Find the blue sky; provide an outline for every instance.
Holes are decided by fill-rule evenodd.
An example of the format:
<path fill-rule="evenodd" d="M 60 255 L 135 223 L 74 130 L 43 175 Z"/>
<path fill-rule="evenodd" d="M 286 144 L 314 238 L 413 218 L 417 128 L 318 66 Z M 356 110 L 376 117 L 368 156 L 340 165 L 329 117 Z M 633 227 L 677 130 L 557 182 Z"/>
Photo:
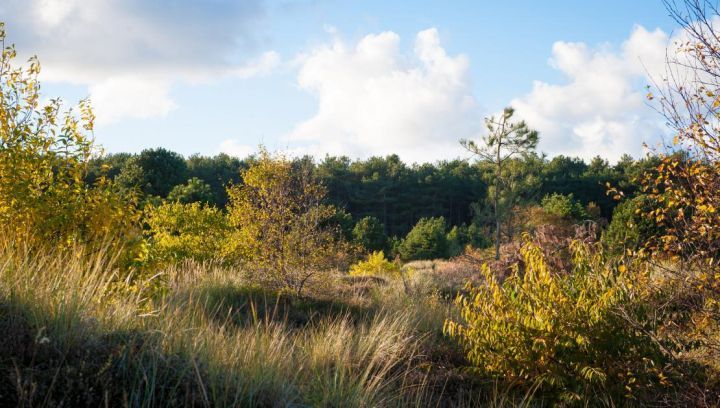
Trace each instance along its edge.
<path fill-rule="evenodd" d="M 409 161 L 427 161 L 466 156 L 456 141 L 481 135 L 483 118 L 513 103 L 519 116 L 541 131 L 541 150 L 549 154 L 570 154 L 588 158 L 598 154 L 613 160 L 623 153 L 642 154 L 641 145 L 663 132 L 660 118 L 645 105 L 643 87 L 657 71 L 674 26 L 660 0 L 614 1 L 422 1 L 404 2 L 370 1 L 86 0 L 10 0 L 0 7 L 0 19 L 7 23 L 8 35 L 22 53 L 38 55 L 45 69 L 43 93 L 72 102 L 89 95 L 98 109 L 97 141 L 109 152 L 136 151 L 159 145 L 185 154 L 227 152 L 244 156 L 260 143 L 295 154 L 345 154 L 353 158 L 396 152 Z"/>

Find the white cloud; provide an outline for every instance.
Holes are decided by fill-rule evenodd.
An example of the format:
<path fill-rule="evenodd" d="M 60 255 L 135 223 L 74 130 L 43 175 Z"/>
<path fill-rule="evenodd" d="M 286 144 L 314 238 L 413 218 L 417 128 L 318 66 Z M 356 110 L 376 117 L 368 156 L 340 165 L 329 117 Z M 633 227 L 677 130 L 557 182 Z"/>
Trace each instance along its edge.
<path fill-rule="evenodd" d="M 280 65 L 281 59 L 279 54 L 273 51 L 269 51 L 264 53 L 258 58 L 249 62 L 245 65 L 232 70 L 232 74 L 240 78 L 248 78 L 267 74 L 273 70 L 279 65 Z"/>
<path fill-rule="evenodd" d="M 536 81 L 530 94 L 512 100 L 511 105 L 515 107 L 519 116 L 527 120 L 530 126 L 540 131 L 540 148 L 551 155 L 562 154 L 582 157 L 587 159 L 600 155 L 614 161 L 624 153 L 640 155 L 643 141 L 651 144 L 666 132 L 662 118 L 647 106 L 644 89 L 653 79 L 658 80 L 664 75 L 666 49 L 669 43 L 668 35 L 660 30 L 649 31 L 638 25 L 617 52 L 607 45 L 592 49 L 582 43 L 558 42 L 554 44 L 550 64 L 567 76 L 567 83 L 559 85 Z"/>
<path fill-rule="evenodd" d="M 245 78 L 268 72 L 278 64 L 280 56 L 270 51 L 249 62 L 246 55 L 252 55 L 259 46 L 253 33 L 264 12 L 261 0 L 215 0 L 211 5 L 195 0 L 55 0 L 5 0 L 0 7 L 0 20 L 6 21 L 10 40 L 18 45 L 19 51 L 38 55 L 43 66 L 42 80 L 47 81 L 61 81 L 88 86 L 97 111 L 99 123 L 109 123 L 123 117 L 146 117 L 166 114 L 175 105 L 168 93 L 174 83 L 204 81 L 226 76 Z M 128 90 L 147 89 L 148 97 L 140 98 Z"/>
<path fill-rule="evenodd" d="M 481 120 L 483 115 L 472 92 L 468 77 L 469 61 L 465 55 L 449 56 L 441 45 L 437 30 L 429 29 L 416 34 L 414 53 L 407 55 L 400 52 L 400 37 L 392 32 L 369 35 L 351 46 L 336 37 L 333 43 L 297 57 L 298 85 L 318 98 L 318 109 L 314 116 L 296 125 L 285 140 L 293 145 L 290 150 L 317 155 L 338 154 L 364 157 L 377 154 L 397 153 L 407 160 L 427 161 L 464 155 L 458 144 L 458 139 L 476 137 L 482 131 Z M 566 81 L 558 85 L 536 80 L 529 94 L 510 100 L 520 118 L 526 119 L 531 127 L 541 131 L 540 150 L 552 155 L 563 154 L 591 159 L 597 154 L 614 161 L 626 152 L 639 157 L 644 142 L 651 144 L 667 131 L 662 118 L 647 106 L 644 87 L 665 75 L 665 59 L 669 38 L 662 30 L 649 31 L 638 25 L 618 50 L 606 44 L 593 49 L 583 43 L 558 42 L 554 44 L 550 64 L 565 75 Z"/>
<path fill-rule="evenodd" d="M 262 53 L 254 32 L 264 15 L 262 0 L 214 0 L 211 6 L 195 0 L 3 0 L 0 5 L 0 21 L 6 21 L 10 40 L 22 51 L 38 54 L 43 65 L 43 80 L 69 82 L 87 86 L 101 126 L 126 118 L 144 118 L 168 115 L 176 106 L 170 92 L 178 82 L 203 82 L 222 77 L 248 78 L 270 73 L 282 63 L 279 55 L 272 51 Z M 457 139 L 475 137 L 482 129 L 482 112 L 472 91 L 469 75 L 469 59 L 464 55 L 448 55 L 435 28 L 417 33 L 412 50 L 405 52 L 399 36 L 392 31 L 367 36 L 354 43 L 341 40 L 335 27 L 325 27 L 333 41 L 295 58 L 289 65 L 298 68 L 298 86 L 317 97 L 317 110 L 313 116 L 299 123 L 279 142 L 294 152 L 321 155 L 328 153 L 364 157 L 376 154 L 398 153 L 406 160 L 424 161 L 464 155 Z M 638 154 L 643 141 L 652 141 L 665 130 L 661 117 L 646 106 L 643 86 L 664 75 L 668 35 L 659 30 L 650 31 L 638 26 L 621 46 L 615 49 L 608 45 L 593 48 L 583 43 L 558 42 L 553 45 L 551 64 L 567 78 L 563 83 L 535 82 L 530 92 L 509 102 L 532 127 L 541 131 L 541 149 L 549 154 L 579 155 L 587 159 L 598 154 L 614 159 L 626 152 Z M 227 140 L 220 149 L 243 155 L 253 150 Z"/>
<path fill-rule="evenodd" d="M 369 155 L 397 153 L 407 160 L 424 161 L 461 154 L 458 139 L 472 136 L 478 129 L 479 111 L 468 80 L 469 61 L 465 55 L 449 56 L 441 45 L 437 29 L 431 28 L 417 34 L 413 53 L 409 56 L 400 51 L 400 37 L 394 32 L 367 35 L 352 47 L 337 38 L 333 44 L 318 48 L 297 59 L 299 65 L 298 84 L 318 98 L 318 110 L 313 117 L 298 124 L 287 137 L 287 142 L 304 144 L 299 149 L 317 154 L 330 153 L 364 157 Z"/>
<path fill-rule="evenodd" d="M 60 23 L 72 12 L 74 8 L 78 6 L 78 2 L 75 0 L 40 0 L 31 5 L 34 10 L 33 10 L 42 23 L 54 27 Z"/>
<path fill-rule="evenodd" d="M 243 158 L 248 156 L 256 152 L 257 148 L 256 146 L 252 146 L 240 143 L 236 140 L 232 139 L 227 139 L 222 142 L 219 148 L 220 153 L 225 153 L 232 156 Z"/>
<path fill-rule="evenodd" d="M 101 125 L 114 122 L 122 118 L 146 118 L 166 115 L 177 106 L 168 95 L 170 82 L 160 79 L 151 80 L 130 76 L 115 76 L 89 86 L 89 90 L 92 98 L 92 102 L 98 125 Z"/>

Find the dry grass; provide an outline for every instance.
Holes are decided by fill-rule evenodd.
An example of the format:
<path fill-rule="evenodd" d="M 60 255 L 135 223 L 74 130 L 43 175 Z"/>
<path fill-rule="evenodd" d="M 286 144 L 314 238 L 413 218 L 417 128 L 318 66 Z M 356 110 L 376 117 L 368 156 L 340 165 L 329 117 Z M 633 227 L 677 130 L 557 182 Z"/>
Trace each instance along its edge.
<path fill-rule="evenodd" d="M 412 275 L 416 285 L 427 293 L 434 291 L 443 297 L 449 300 L 454 299 L 460 289 L 461 291 L 467 282 L 477 282 L 480 278 L 479 269 L 479 265 L 468 262 L 463 256 L 449 260 L 439 260 L 417 261 L 411 262 L 405 265 L 403 269 L 412 271 Z"/>
<path fill-rule="evenodd" d="M 310 315 L 300 326 L 266 303 L 263 311 L 257 298 L 232 299 L 246 294 L 233 271 L 218 268 L 185 265 L 153 278 L 168 281 L 166 293 L 150 303 L 146 291 L 116 291 L 119 273 L 108 266 L 111 257 L 104 253 L 85 255 L 80 248 L 73 255 L 61 254 L 34 255 L 6 244 L 0 250 L 0 327 L 6 333 L 0 345 L 0 399 L 18 406 L 97 406 L 105 404 L 127 406 L 199 405 L 204 406 L 284 406 L 291 405 L 334 406 L 373 406 L 424 405 L 430 398 L 426 375 L 418 366 L 424 336 L 415 329 L 410 310 L 374 310 L 361 319 L 349 309 L 332 309 L 332 313 Z M 292 299 L 301 309 L 306 300 Z M 317 309 L 329 307 L 322 302 Z"/>

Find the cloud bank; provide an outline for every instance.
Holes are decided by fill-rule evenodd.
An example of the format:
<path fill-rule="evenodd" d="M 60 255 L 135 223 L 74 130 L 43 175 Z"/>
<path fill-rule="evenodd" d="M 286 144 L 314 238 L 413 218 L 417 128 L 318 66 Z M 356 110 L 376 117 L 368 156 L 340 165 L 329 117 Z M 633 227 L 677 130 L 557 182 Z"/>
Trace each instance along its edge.
<path fill-rule="evenodd" d="M 262 0 L 173 0 L 6 0 L 0 3 L 0 20 L 7 21 L 11 38 L 20 50 L 39 54 L 43 65 L 43 80 L 86 85 L 101 125 L 132 118 L 163 117 L 177 107 L 170 92 L 177 83 L 201 83 L 224 77 L 249 78 L 273 72 L 282 62 L 274 51 L 262 52 L 256 33 L 265 13 Z M 333 40 L 296 57 L 297 85 L 317 99 L 317 108 L 313 115 L 289 128 L 278 144 L 297 154 L 341 154 L 357 157 L 395 153 L 410 161 L 428 161 L 467 155 L 457 144 L 460 138 L 476 138 L 483 130 L 483 117 L 492 114 L 479 108 L 482 95 L 475 95 L 470 77 L 470 60 L 465 54 L 449 55 L 440 41 L 439 31 L 433 27 L 416 34 L 413 46 L 406 47 L 398 34 L 391 31 L 368 35 L 353 43 L 339 39 L 336 29 L 329 30 Z M 650 144 L 666 131 L 661 117 L 646 105 L 644 85 L 663 76 L 665 52 L 670 40 L 666 33 L 637 26 L 619 47 L 559 41 L 553 45 L 549 62 L 565 79 L 556 83 L 536 80 L 527 94 L 507 99 L 521 117 L 541 133 L 540 149 L 550 155 L 563 154 L 590 158 L 598 154 L 613 160 L 625 152 L 639 155 L 643 141 Z M 221 150 L 240 152 L 249 150 L 240 142 L 226 141 Z M 474 78 L 485 83 L 493 78 Z"/>
<path fill-rule="evenodd" d="M 141 118 L 165 115 L 176 106 L 169 94 L 174 83 L 203 81 L 224 76 L 251 77 L 271 70 L 280 61 L 277 54 L 269 51 L 250 62 L 245 56 L 258 46 L 253 31 L 265 13 L 260 0 L 212 0 L 205 2 L 190 0 L 5 0 L 0 7 L 0 20 L 6 21 L 11 38 L 21 51 L 40 55 L 43 66 L 43 80 L 65 82 L 88 86 L 100 124 L 113 122 L 122 118 Z"/>

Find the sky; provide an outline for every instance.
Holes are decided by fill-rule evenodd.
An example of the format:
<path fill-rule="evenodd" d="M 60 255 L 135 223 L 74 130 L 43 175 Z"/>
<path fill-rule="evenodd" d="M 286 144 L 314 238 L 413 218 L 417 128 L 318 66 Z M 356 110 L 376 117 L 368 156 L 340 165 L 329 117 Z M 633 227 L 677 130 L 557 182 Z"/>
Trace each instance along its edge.
<path fill-rule="evenodd" d="M 561 154 L 591 159 L 597 154 L 613 162 L 625 153 L 641 157 L 644 142 L 652 146 L 667 131 L 659 114 L 648 106 L 645 87 L 662 75 L 666 50 L 677 33 L 660 0 L 437 1 L 255 0 L 3 0 L 0 4 L 0 21 L 5 21 L 8 41 L 14 43 L 23 59 L 36 54 L 42 63 L 43 96 L 61 97 L 69 104 L 90 96 L 97 118 L 94 138 L 108 152 L 136 152 L 161 146 L 185 155 L 226 153 L 246 157 L 260 146 L 294 155 L 345 155 L 353 159 L 395 153 L 410 163 L 469 157 L 457 141 L 480 138 L 484 132 L 483 119 L 513 105 L 518 117 L 540 132 L 539 150 L 551 157 Z"/>

